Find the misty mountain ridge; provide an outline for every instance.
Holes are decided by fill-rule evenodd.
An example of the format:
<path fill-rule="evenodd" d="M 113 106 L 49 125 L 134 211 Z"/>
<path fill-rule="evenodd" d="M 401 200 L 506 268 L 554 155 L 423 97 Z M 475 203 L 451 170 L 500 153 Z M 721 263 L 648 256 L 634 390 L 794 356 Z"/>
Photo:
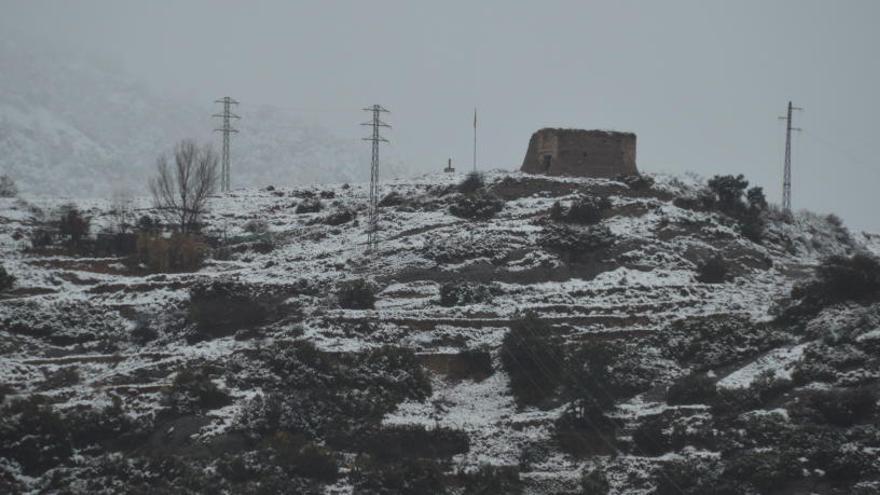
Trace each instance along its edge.
<path fill-rule="evenodd" d="M 211 131 L 219 123 L 210 117 L 219 110 L 208 102 L 188 102 L 164 96 L 139 83 L 112 64 L 11 43 L 0 44 L 0 173 L 11 174 L 24 192 L 78 197 L 105 196 L 117 190 L 143 191 L 158 156 L 171 151 L 177 141 L 187 138 L 213 143 L 219 151 L 220 135 Z M 233 137 L 233 187 L 362 181 L 369 177 L 369 151 L 365 143 L 337 136 L 323 127 L 305 122 L 287 110 L 266 106 L 241 105 L 236 111 L 243 118 L 235 124 L 241 132 Z M 393 164 L 384 165 L 385 175 L 396 175 L 402 168 Z"/>

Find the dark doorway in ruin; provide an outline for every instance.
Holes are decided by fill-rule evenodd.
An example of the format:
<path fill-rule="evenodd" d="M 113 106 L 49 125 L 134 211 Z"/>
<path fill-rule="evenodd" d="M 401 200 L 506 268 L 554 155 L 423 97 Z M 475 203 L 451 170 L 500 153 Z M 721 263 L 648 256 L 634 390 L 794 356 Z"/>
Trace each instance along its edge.
<path fill-rule="evenodd" d="M 551 166 L 552 156 L 548 154 L 543 156 L 543 162 L 542 162 L 544 170 L 545 171 L 549 170 L 550 166 Z"/>

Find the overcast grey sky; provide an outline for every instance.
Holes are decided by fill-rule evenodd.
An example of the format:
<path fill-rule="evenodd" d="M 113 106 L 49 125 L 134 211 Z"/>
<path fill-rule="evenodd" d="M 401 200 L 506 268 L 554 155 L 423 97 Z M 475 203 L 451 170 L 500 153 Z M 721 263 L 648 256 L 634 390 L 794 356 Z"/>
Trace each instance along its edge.
<path fill-rule="evenodd" d="M 480 107 L 480 165 L 485 168 L 519 168 L 531 132 L 545 126 L 618 129 L 638 133 L 638 166 L 644 171 L 695 171 L 701 174 L 741 173 L 765 188 L 772 202 L 780 198 L 784 128 L 777 119 L 789 99 L 806 109 L 795 122 L 806 130 L 794 140 L 794 206 L 841 214 L 850 226 L 880 231 L 878 190 L 880 173 L 871 145 L 879 129 L 880 89 L 880 1 L 567 1 L 256 1 L 0 1 L 0 37 L 38 39 L 82 52 L 120 61 L 130 73 L 162 92 L 206 101 L 227 93 L 247 105 L 270 103 L 293 109 L 353 140 L 361 135 L 359 108 L 377 102 L 391 109 L 393 151 L 415 170 L 440 169 L 450 155 L 460 168 L 470 162 L 472 107 Z"/>

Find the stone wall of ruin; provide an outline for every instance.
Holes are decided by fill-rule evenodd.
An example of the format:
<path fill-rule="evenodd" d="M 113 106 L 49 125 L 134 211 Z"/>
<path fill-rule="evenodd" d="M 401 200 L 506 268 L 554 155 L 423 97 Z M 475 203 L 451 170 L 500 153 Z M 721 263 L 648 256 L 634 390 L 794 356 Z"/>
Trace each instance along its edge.
<path fill-rule="evenodd" d="M 631 133 L 603 131 L 545 128 L 533 134 L 521 168 L 523 172 L 556 176 L 576 176 L 610 178 L 622 175 L 634 175 L 638 173 L 636 166 L 636 135 Z"/>

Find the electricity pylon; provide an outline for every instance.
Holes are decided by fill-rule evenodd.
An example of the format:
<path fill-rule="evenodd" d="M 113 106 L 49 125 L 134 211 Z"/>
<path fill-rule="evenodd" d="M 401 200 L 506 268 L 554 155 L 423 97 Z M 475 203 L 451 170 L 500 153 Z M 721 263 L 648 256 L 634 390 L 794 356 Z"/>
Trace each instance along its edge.
<path fill-rule="evenodd" d="M 213 117 L 222 118 L 221 127 L 213 130 L 223 134 L 222 153 L 221 178 L 221 192 L 229 192 L 231 188 L 230 171 L 230 135 L 239 131 L 231 126 L 231 119 L 239 119 L 241 117 L 231 112 L 232 105 L 239 105 L 239 102 L 227 96 L 214 101 L 223 104 L 223 113 L 219 114 L 214 114 Z"/>
<path fill-rule="evenodd" d="M 370 137 L 363 138 L 363 140 L 372 142 L 372 150 L 370 184 L 368 214 L 368 223 L 367 227 L 368 233 L 367 251 L 372 253 L 376 252 L 378 245 L 378 233 L 377 228 L 378 224 L 379 178 L 379 144 L 383 142 L 388 143 L 389 141 L 380 135 L 380 127 L 390 128 L 391 126 L 381 121 L 380 116 L 381 113 L 391 113 L 380 105 L 376 104 L 362 110 L 372 113 L 372 121 L 360 125 L 372 126 L 372 133 Z"/>
<path fill-rule="evenodd" d="M 802 108 L 794 107 L 789 100 L 787 114 L 778 118 L 786 121 L 786 136 L 784 166 L 783 189 L 783 210 L 790 213 L 792 207 L 791 202 L 791 135 L 792 131 L 801 131 L 801 129 L 792 126 L 792 118 L 793 110 L 802 110 Z"/>

